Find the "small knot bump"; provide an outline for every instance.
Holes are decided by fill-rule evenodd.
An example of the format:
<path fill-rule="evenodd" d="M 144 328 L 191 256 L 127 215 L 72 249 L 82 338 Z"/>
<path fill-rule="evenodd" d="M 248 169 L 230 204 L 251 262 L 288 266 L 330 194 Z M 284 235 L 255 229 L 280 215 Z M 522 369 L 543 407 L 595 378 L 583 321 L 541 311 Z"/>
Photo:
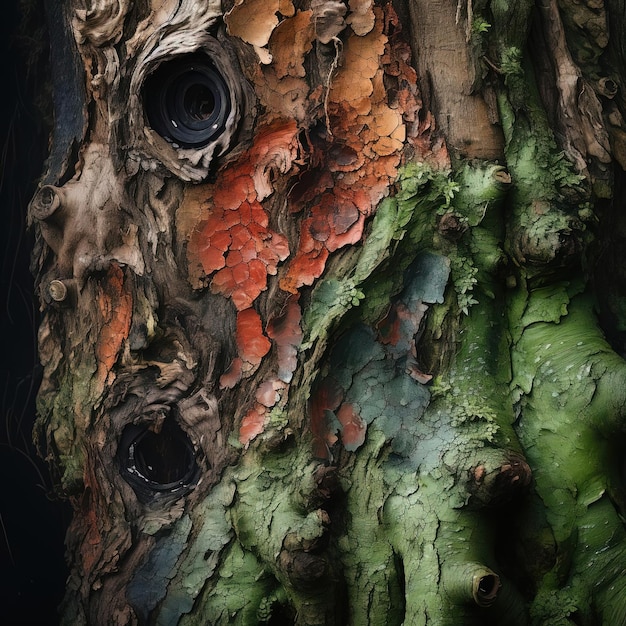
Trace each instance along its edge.
<path fill-rule="evenodd" d="M 502 457 L 481 463 L 470 469 L 470 477 L 469 490 L 473 497 L 474 503 L 483 505 L 499 505 L 512 500 L 529 487 L 532 479 L 532 471 L 525 459 L 519 453 L 512 451 L 507 451 Z"/>
<path fill-rule="evenodd" d="M 75 281 L 70 279 L 66 280 L 54 279 L 48 285 L 47 293 L 51 301 L 61 304 L 69 304 L 73 298 L 75 290 Z"/>
<path fill-rule="evenodd" d="M 328 563 L 326 558 L 322 555 L 301 551 L 294 552 L 287 550 L 282 550 L 280 557 L 280 564 L 281 568 L 287 575 L 295 588 L 306 588 L 315 583 L 324 579 L 328 573 Z"/>
<path fill-rule="evenodd" d="M 492 605 L 496 599 L 501 587 L 500 577 L 490 568 L 478 562 L 445 563 L 442 569 L 442 581 L 445 591 L 452 602 L 457 605 L 472 603 L 481 607 L 487 607 Z"/>
<path fill-rule="evenodd" d="M 457 240 L 467 231 L 468 227 L 467 220 L 463 219 L 461 216 L 455 213 L 449 212 L 442 215 L 439 221 L 438 228 L 439 233 L 446 238 L 452 240 Z"/>
<path fill-rule="evenodd" d="M 512 184 L 512 178 L 509 172 L 502 168 L 495 171 L 493 175 L 494 181 L 503 188 L 506 188 Z"/>
<path fill-rule="evenodd" d="M 618 91 L 618 84 L 612 79 L 608 77 L 603 77 L 598 80 L 597 87 L 598 91 L 601 95 L 609 99 L 614 98 Z"/>
<path fill-rule="evenodd" d="M 49 285 L 48 291 L 52 299 L 57 302 L 63 302 L 67 297 L 68 292 L 67 287 L 61 280 L 53 280 Z"/>
<path fill-rule="evenodd" d="M 473 597 L 476 604 L 482 607 L 487 607 L 493 604 L 497 597 L 501 585 L 499 576 L 494 573 L 487 573 L 483 575 L 475 575 L 473 581 Z"/>
<path fill-rule="evenodd" d="M 36 194 L 31 203 L 31 211 L 34 217 L 41 221 L 48 219 L 54 214 L 61 205 L 61 200 L 57 188 L 50 185 L 45 185 Z"/>

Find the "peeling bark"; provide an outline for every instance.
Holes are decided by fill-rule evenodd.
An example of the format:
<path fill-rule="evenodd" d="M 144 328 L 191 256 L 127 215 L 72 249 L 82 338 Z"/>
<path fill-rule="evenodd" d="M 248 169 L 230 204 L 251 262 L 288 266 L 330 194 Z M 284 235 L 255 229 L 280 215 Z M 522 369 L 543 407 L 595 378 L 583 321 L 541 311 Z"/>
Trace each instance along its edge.
<path fill-rule="evenodd" d="M 46 2 L 52 45 L 55 126 L 47 170 L 28 213 L 38 239 L 33 258 L 43 317 L 38 340 L 44 371 L 35 436 L 75 514 L 66 540 L 72 569 L 62 610 L 64 624 L 513 624 L 626 624 L 623 434 L 624 381 L 623 222 L 625 110 L 622 5 L 602 2 L 475 0 L 471 2 L 277 1 L 123 0 Z"/>

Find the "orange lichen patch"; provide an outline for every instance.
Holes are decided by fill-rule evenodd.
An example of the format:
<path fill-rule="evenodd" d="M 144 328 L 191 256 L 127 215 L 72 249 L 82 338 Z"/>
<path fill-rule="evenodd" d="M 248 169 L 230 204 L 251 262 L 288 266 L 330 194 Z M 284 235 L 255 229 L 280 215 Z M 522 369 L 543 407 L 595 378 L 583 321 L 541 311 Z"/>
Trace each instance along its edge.
<path fill-rule="evenodd" d="M 237 162 L 221 171 L 216 185 L 207 186 L 202 220 L 191 233 L 187 249 L 190 280 L 194 288 L 201 288 L 210 276 L 211 291 L 230 297 L 239 311 L 249 308 L 262 291 L 267 288 L 267 274 L 276 274 L 278 264 L 289 256 L 288 242 L 285 237 L 269 228 L 269 216 L 259 201 L 274 193 L 273 181 L 297 167 L 294 163 L 298 156 L 297 126 L 293 120 L 275 122 L 261 129 L 252 147 L 239 158 Z"/>
<path fill-rule="evenodd" d="M 329 112 L 333 135 L 341 137 L 346 145 L 370 160 L 386 156 L 397 157 L 403 147 L 406 136 L 404 109 L 397 101 L 390 103 L 388 99 L 389 89 L 385 86 L 384 78 L 389 67 L 397 81 L 401 63 L 395 59 L 392 47 L 383 31 L 385 16 L 378 9 L 376 27 L 364 37 L 350 37 L 346 44 L 344 63 L 333 80 L 329 96 Z M 405 103 L 412 114 L 416 104 L 405 99 Z M 397 165 L 394 160 L 393 176 Z M 391 58 L 394 62 L 391 68 Z"/>
<path fill-rule="evenodd" d="M 261 318 L 255 309 L 250 308 L 237 313 L 236 340 L 239 357 L 234 360 L 229 369 L 220 379 L 221 387 L 233 387 L 244 375 L 250 375 L 257 369 L 263 358 L 269 351 L 271 346 L 270 341 L 263 332 Z"/>
<path fill-rule="evenodd" d="M 362 36 L 368 34 L 374 26 L 375 22 L 375 17 L 373 9 L 373 0 L 349 0 L 350 15 L 346 20 L 356 34 Z"/>
<path fill-rule="evenodd" d="M 304 59 L 306 54 L 311 50 L 315 36 L 315 32 L 312 19 L 313 11 L 299 11 L 291 18 L 282 21 L 273 32 L 269 41 L 269 50 L 272 56 L 272 66 L 276 75 L 279 79 L 286 76 L 305 77 Z"/>
<path fill-rule="evenodd" d="M 331 459 L 330 446 L 337 442 L 337 436 L 328 426 L 328 413 L 336 410 L 340 405 L 343 399 L 343 392 L 335 380 L 331 378 L 325 378 L 312 395 L 309 404 L 310 426 L 311 432 L 313 436 L 313 452 L 316 457 L 322 459 Z"/>
<path fill-rule="evenodd" d="M 348 451 L 354 451 L 364 443 L 367 426 L 360 416 L 356 412 L 352 404 L 348 403 L 344 403 L 337 413 L 337 417 L 342 427 L 341 432 L 341 442 Z"/>
<path fill-rule="evenodd" d="M 98 366 L 96 377 L 99 384 L 103 385 L 118 357 L 123 343 L 126 339 L 130 330 L 133 304 L 132 295 L 125 285 L 123 271 L 117 264 L 110 266 L 105 279 L 100 285 L 97 297 L 98 305 L 98 310 L 101 316 L 101 327 L 96 346 L 96 355 Z"/>
<path fill-rule="evenodd" d="M 341 66 L 333 77 L 328 95 L 327 113 L 330 126 L 324 137 L 310 136 L 311 163 L 326 175 L 316 177 L 313 172 L 301 177 L 292 194 L 292 212 L 305 209 L 307 213 L 301 223 L 299 246 L 281 278 L 280 285 L 283 290 L 295 293 L 302 285 L 311 285 L 324 271 L 328 255 L 344 246 L 356 244 L 362 239 L 366 218 L 374 213 L 378 204 L 388 193 L 396 177 L 405 143 L 411 134 L 407 132 L 406 121 L 415 121 L 420 106 L 415 96 L 415 72 L 408 64 L 410 50 L 403 44 L 399 43 L 397 56 L 384 30 L 388 25 L 397 26 L 397 19 L 392 9 L 388 7 L 384 10 L 374 8 L 375 22 L 363 37 L 353 33 L 346 41 Z M 386 75 L 398 85 L 401 96 L 390 102 L 385 81 Z M 354 3 L 362 8 L 365 16 L 371 9 L 371 2 Z"/>
<path fill-rule="evenodd" d="M 312 47 L 316 36 L 314 25 L 313 11 L 300 11 L 293 16 L 285 19 L 278 25 L 272 34 L 267 46 L 272 60 L 256 69 L 253 78 L 259 99 L 266 109 L 278 115 L 292 118 L 301 122 L 306 121 L 308 112 L 317 106 L 322 93 L 310 94 L 309 83 L 305 80 L 306 74 L 304 66 L 305 59 Z"/>
<path fill-rule="evenodd" d="M 345 44 L 342 64 L 333 78 L 329 95 L 329 102 L 346 102 L 361 115 L 367 115 L 371 110 L 371 104 L 370 97 L 373 92 L 372 80 L 382 69 L 381 59 L 385 50 L 387 38 L 383 33 L 383 23 L 379 11 L 379 17 L 376 28 L 363 37 L 354 35 L 350 36 Z"/>
<path fill-rule="evenodd" d="M 315 104 L 311 95 L 308 84 L 304 79 L 287 75 L 281 79 L 277 77 L 271 66 L 258 70 L 254 77 L 254 81 L 257 88 L 257 92 L 260 102 L 267 110 L 272 111 L 279 116 L 292 118 L 300 122 L 306 122 L 308 111 L 314 108 Z"/>
<path fill-rule="evenodd" d="M 224 15 L 224 20 L 227 26 L 227 30 L 230 35 L 238 37 L 256 48 L 261 48 L 267 45 L 274 30 L 279 23 L 278 15 L 289 17 L 294 15 L 295 9 L 291 0 L 238 0 L 234 7 Z"/>
<path fill-rule="evenodd" d="M 301 309 L 298 302 L 299 296 L 290 296 L 282 312 L 270 320 L 267 327 L 267 333 L 274 343 L 277 350 L 278 378 L 285 383 L 290 382 L 297 365 L 297 352 L 302 339 L 302 330 L 300 325 L 301 317 Z"/>

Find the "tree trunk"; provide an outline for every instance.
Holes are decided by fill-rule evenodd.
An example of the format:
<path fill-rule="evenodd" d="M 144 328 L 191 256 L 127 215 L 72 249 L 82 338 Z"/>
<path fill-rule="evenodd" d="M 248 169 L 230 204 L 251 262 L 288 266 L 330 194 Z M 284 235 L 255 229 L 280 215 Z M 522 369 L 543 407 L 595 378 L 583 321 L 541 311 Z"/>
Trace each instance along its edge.
<path fill-rule="evenodd" d="M 55 122 L 46 174 L 29 208 L 38 243 L 33 256 L 43 313 L 39 352 L 44 368 L 36 436 L 75 512 L 66 543 L 72 566 L 63 612 L 65 624 L 296 624 L 301 625 L 626 624 L 626 472 L 622 458 L 626 396 L 624 270 L 626 133 L 624 4 L 615 0 L 480 0 L 342 1 L 218 0 L 47 0 Z"/>

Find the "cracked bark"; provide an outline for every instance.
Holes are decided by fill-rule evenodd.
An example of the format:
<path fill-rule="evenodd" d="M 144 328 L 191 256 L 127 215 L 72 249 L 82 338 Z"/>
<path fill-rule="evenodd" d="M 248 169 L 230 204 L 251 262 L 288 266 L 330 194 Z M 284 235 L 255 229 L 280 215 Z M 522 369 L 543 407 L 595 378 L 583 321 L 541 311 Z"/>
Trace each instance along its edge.
<path fill-rule="evenodd" d="M 624 60 L 619 2 L 395 2 L 313 0 L 309 2 L 69 0 L 46 4 L 50 32 L 55 122 L 49 162 L 29 214 L 38 241 L 32 258 L 43 314 L 38 343 L 44 371 L 35 435 L 62 492 L 75 507 L 67 542 L 72 569 L 62 610 L 66 624 L 626 624 L 623 434 L 624 381 L 623 220 L 619 210 L 624 195 Z"/>

